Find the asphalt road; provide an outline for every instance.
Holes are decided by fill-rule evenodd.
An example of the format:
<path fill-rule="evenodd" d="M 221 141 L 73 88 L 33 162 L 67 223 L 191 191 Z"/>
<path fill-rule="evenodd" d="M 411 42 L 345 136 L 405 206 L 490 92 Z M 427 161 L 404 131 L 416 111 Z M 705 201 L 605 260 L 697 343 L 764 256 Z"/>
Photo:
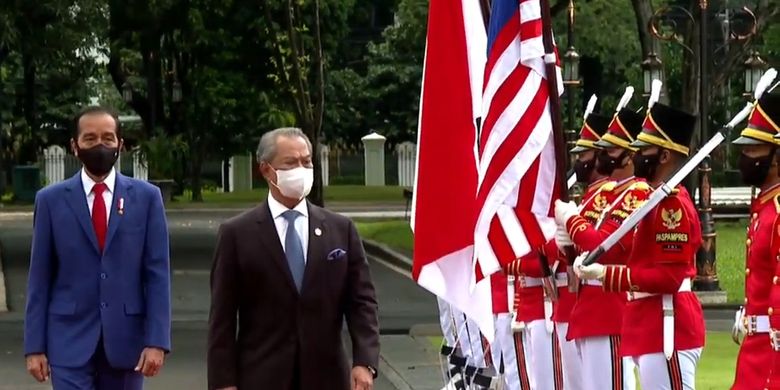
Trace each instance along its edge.
<path fill-rule="evenodd" d="M 236 212 L 199 212 L 191 214 L 179 213 L 169 214 L 169 225 L 171 236 L 173 317 L 174 321 L 173 334 L 174 353 L 160 377 L 147 382 L 147 389 L 196 389 L 205 388 L 205 346 L 206 325 L 209 303 L 209 273 L 218 224 Z M 10 313 L 0 314 L 0 390 L 43 389 L 48 387 L 36 385 L 24 372 L 22 350 L 22 324 L 31 236 L 31 221 L 29 217 L 3 217 L 0 213 L 0 242 L 2 246 L 3 262 Z M 383 334 L 406 334 L 412 325 L 436 323 L 438 319 L 435 299 L 410 279 L 376 259 L 368 258 L 380 306 L 380 327 Z M 376 388 L 380 390 L 393 390 L 393 386 L 382 377 Z"/>

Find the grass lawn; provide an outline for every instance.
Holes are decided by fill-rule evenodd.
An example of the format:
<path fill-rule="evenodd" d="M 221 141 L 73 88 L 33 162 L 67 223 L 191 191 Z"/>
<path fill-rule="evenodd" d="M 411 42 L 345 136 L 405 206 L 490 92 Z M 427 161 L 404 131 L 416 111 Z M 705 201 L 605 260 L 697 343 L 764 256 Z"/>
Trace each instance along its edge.
<path fill-rule="evenodd" d="M 730 334 L 723 332 L 711 332 L 707 334 L 706 345 L 703 352 L 702 358 L 697 368 L 696 383 L 696 388 L 702 390 L 720 390 L 729 388 L 732 385 L 735 368 L 736 356 L 738 351 L 738 347 L 731 339 Z M 430 342 L 438 349 L 442 341 L 442 337 L 430 337 Z"/>
<path fill-rule="evenodd" d="M 404 204 L 403 189 L 398 186 L 375 186 L 345 185 L 324 186 L 325 203 L 340 203 L 383 204 L 391 203 Z M 216 205 L 241 204 L 255 204 L 264 200 L 268 193 L 267 187 L 248 191 L 234 192 L 230 193 L 208 192 L 203 193 L 204 202 L 200 204 L 189 201 L 189 193 L 182 197 L 178 197 L 176 202 L 171 203 L 171 207 L 197 207 L 201 205 L 205 207 L 212 207 Z"/>
<path fill-rule="evenodd" d="M 726 291 L 729 303 L 742 303 L 744 298 L 744 279 L 745 231 L 747 220 L 729 222 L 721 222 L 716 224 L 717 240 L 717 268 L 721 288 Z M 389 221 L 359 222 L 358 228 L 363 238 L 374 240 L 399 249 L 407 253 L 411 253 L 413 246 L 413 237 L 407 221 L 393 220 Z"/>
<path fill-rule="evenodd" d="M 716 242 L 717 246 L 716 260 L 717 272 L 720 282 L 720 287 L 727 292 L 727 298 L 730 303 L 742 303 L 744 299 L 745 244 L 747 220 L 742 220 L 733 222 L 724 222 L 716 223 Z"/>
<path fill-rule="evenodd" d="M 371 240 L 383 243 L 404 253 L 411 254 L 413 249 L 413 238 L 410 226 L 408 220 L 387 220 L 383 221 L 359 221 L 355 224 L 362 238 Z"/>

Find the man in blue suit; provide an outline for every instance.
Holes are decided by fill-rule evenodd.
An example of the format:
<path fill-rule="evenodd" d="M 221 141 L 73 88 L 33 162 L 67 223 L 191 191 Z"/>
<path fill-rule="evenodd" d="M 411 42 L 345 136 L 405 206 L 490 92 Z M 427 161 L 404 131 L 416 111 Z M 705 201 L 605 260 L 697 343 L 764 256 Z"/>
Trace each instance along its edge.
<path fill-rule="evenodd" d="M 165 354 L 170 351 L 170 287 L 168 230 L 161 194 L 158 188 L 145 182 L 123 176 L 113 168 L 122 144 L 120 124 L 116 115 L 102 107 L 89 107 L 76 116 L 71 146 L 84 168 L 70 179 L 38 191 L 35 202 L 34 226 L 26 308 L 24 342 L 27 369 L 39 382 L 47 381 L 50 372 L 54 390 L 142 390 L 144 376 L 155 376 L 162 366 Z"/>

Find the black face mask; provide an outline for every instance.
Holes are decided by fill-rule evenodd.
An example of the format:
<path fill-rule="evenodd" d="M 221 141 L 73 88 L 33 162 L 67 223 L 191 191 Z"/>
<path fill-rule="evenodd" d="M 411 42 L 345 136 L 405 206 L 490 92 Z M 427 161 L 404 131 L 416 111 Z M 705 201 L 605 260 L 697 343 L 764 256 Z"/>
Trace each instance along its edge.
<path fill-rule="evenodd" d="M 760 187 L 765 181 L 768 173 L 771 166 L 775 151 L 773 150 L 765 156 L 757 157 L 750 157 L 743 153 L 740 154 L 738 160 L 738 165 L 741 176 L 744 183 L 751 186 Z"/>
<path fill-rule="evenodd" d="M 111 170 L 118 158 L 118 148 L 110 148 L 104 145 L 100 144 L 99 145 L 86 149 L 77 148 L 78 153 L 78 157 L 82 162 L 86 170 L 96 176 L 104 176 Z"/>
<path fill-rule="evenodd" d="M 619 163 L 625 158 L 626 152 L 624 151 L 616 158 L 611 157 L 604 149 L 598 153 L 597 158 L 596 170 L 599 174 L 607 176 L 611 176 L 615 169 L 625 167 Z"/>
<path fill-rule="evenodd" d="M 587 183 L 589 180 L 595 167 L 596 158 L 594 157 L 587 161 L 577 160 L 574 163 L 573 169 L 577 177 L 577 181 L 583 183 Z"/>
<path fill-rule="evenodd" d="M 645 179 L 651 182 L 654 178 L 660 161 L 660 152 L 650 155 L 644 155 L 638 152 L 633 156 L 634 174 L 636 177 Z"/>

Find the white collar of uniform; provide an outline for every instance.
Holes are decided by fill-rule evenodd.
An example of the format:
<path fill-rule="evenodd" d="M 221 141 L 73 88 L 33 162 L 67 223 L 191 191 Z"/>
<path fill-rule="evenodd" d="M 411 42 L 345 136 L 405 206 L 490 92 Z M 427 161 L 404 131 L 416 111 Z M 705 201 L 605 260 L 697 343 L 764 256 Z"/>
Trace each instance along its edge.
<path fill-rule="evenodd" d="M 267 200 L 273 220 L 282 215 L 282 214 L 289 209 L 274 198 L 270 191 L 268 195 Z M 301 213 L 304 217 L 308 218 L 308 209 L 307 204 L 305 198 L 299 202 L 293 209 Z"/>
<path fill-rule="evenodd" d="M 96 183 L 93 179 L 88 176 L 84 168 L 81 168 L 81 178 L 84 190 L 87 195 L 91 193 L 93 188 Z M 109 191 L 113 194 L 116 180 L 116 171 L 112 167 L 108 175 L 104 180 L 103 183 L 105 183 Z"/>

